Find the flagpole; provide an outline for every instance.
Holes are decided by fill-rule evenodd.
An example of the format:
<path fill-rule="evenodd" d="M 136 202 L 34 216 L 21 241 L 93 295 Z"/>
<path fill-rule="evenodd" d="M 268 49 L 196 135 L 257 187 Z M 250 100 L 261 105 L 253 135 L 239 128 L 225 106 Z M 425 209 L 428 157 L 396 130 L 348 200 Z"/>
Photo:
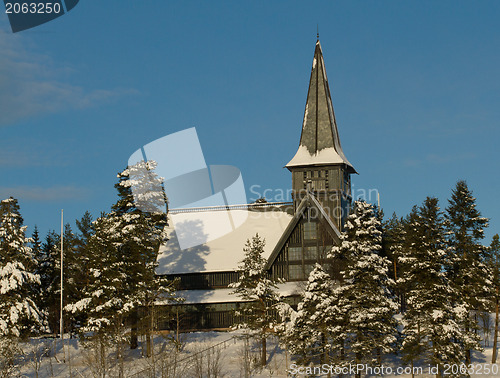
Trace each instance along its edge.
<path fill-rule="evenodd" d="M 63 220 L 63 208 L 61 211 L 61 234 L 60 241 L 61 239 L 60 252 L 60 333 L 61 343 L 63 354 L 63 358 L 65 361 L 64 344 L 64 338 L 63 315 L 63 260 L 63 241 L 64 237 Z"/>

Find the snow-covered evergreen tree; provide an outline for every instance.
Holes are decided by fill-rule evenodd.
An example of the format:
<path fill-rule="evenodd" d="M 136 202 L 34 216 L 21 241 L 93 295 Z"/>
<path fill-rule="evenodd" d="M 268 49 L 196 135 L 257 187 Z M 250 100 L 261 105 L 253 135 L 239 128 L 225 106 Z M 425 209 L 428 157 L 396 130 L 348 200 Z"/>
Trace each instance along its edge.
<path fill-rule="evenodd" d="M 451 281 L 454 285 L 458 295 L 455 301 L 457 305 L 463 303 L 471 317 L 473 311 L 486 311 L 490 304 L 489 299 L 492 294 L 491 275 L 485 261 L 487 249 L 481 242 L 484 237 L 484 228 L 488 226 L 488 219 L 481 216 L 476 206 L 476 201 L 468 187 L 465 181 L 458 181 L 454 189 L 446 211 L 446 217 L 449 234 L 448 241 L 450 245 L 450 265 L 448 270 Z M 477 334 L 478 325 L 476 321 L 466 320 L 462 325 L 465 331 L 471 335 Z M 471 344 L 466 355 L 466 363 L 471 364 L 471 349 L 480 349 L 479 342 Z"/>
<path fill-rule="evenodd" d="M 241 309 L 237 314 L 239 317 L 239 326 L 245 328 L 255 331 L 262 343 L 262 349 L 261 364 L 265 365 L 267 360 L 266 339 L 269 332 L 274 328 L 276 320 L 275 317 L 276 306 L 279 301 L 280 296 L 278 292 L 276 283 L 268 277 L 267 271 L 265 270 L 266 260 L 262 255 L 266 241 L 257 234 L 252 239 L 248 239 L 244 247 L 244 257 L 238 266 L 239 276 L 238 281 L 229 285 L 235 290 L 231 293 L 241 298 L 244 302 Z"/>
<path fill-rule="evenodd" d="M 61 268 L 60 264 L 61 246 L 61 238 L 59 234 L 52 230 L 46 236 L 45 241 L 41 246 L 40 252 L 35 256 L 37 261 L 37 273 L 40 277 L 40 305 L 46 314 L 49 327 L 51 332 L 58 333 L 60 329 L 60 278 Z M 81 299 L 82 273 L 82 266 L 77 247 L 77 238 L 68 222 L 64 227 L 63 253 L 64 259 L 63 305 L 70 303 L 74 303 Z M 81 319 L 76 318 L 64 312 L 64 325 L 65 331 L 74 331 L 81 323 Z"/>
<path fill-rule="evenodd" d="M 164 229 L 167 224 L 167 219 L 165 210 L 166 200 L 162 185 L 162 178 L 153 173 L 158 163 L 151 161 L 141 161 L 118 174 L 119 181 L 115 186 L 118 192 L 119 199 L 113 206 L 109 217 L 116 234 L 117 248 L 121 256 L 123 267 L 128 277 L 126 283 L 129 295 L 135 297 L 137 302 L 145 306 L 147 312 L 142 318 L 143 322 L 142 327 L 147 335 L 148 349 L 150 351 L 151 315 L 147 304 L 152 302 L 151 293 L 151 284 L 155 278 L 155 269 L 157 265 L 157 256 L 160 244 L 166 237 Z M 137 345 L 135 334 L 136 325 L 134 325 L 131 343 L 133 348 Z M 136 324 L 137 314 L 132 313 L 132 322 Z"/>
<path fill-rule="evenodd" d="M 346 336 L 342 331 L 345 324 L 344 317 L 339 313 L 337 305 L 339 300 L 336 296 L 332 279 L 320 264 L 316 264 L 314 268 L 309 275 L 305 290 L 297 307 L 297 311 L 292 313 L 283 333 L 285 344 L 290 352 L 300 357 L 300 362 L 304 364 L 316 360 L 320 360 L 324 363 L 340 363 Z"/>
<path fill-rule="evenodd" d="M 78 241 L 77 237 L 69 223 L 64 225 L 63 248 L 63 253 L 64 257 L 63 268 L 63 305 L 76 302 L 82 298 L 82 292 L 81 288 L 82 282 L 82 261 L 81 263 L 78 247 Z M 81 319 L 75 317 L 70 314 L 64 313 L 64 317 L 63 322 L 65 331 L 75 331 L 81 324 Z M 60 281 L 58 281 L 57 292 L 60 296 Z M 56 276 L 60 277 L 59 272 Z M 60 235 L 58 238 L 60 244 Z"/>
<path fill-rule="evenodd" d="M 404 309 L 405 297 L 403 288 L 397 286 L 397 279 L 405 273 L 401 270 L 401 266 L 399 262 L 399 257 L 403 255 L 405 234 L 403 220 L 394 213 L 391 218 L 382 224 L 383 230 L 383 238 L 382 236 L 383 247 L 385 254 L 391 263 L 391 266 L 389 270 L 389 276 L 396 282 L 396 286 L 394 289 L 397 300 L 399 303 L 399 310 L 401 313 Z"/>
<path fill-rule="evenodd" d="M 81 334 L 92 339 L 97 339 L 103 348 L 108 345 L 113 339 L 121 337 L 126 317 L 137 304 L 136 300 L 130 296 L 126 286 L 127 275 L 123 268 L 122 259 L 116 247 L 117 242 L 115 225 L 109 217 L 103 216 L 94 221 L 95 233 L 89 239 L 88 247 L 89 257 L 88 265 L 89 273 L 89 281 L 82 289 L 82 299 L 66 306 L 66 310 L 74 314 L 86 314 L 85 321 L 80 330 Z"/>
<path fill-rule="evenodd" d="M 37 257 L 37 273 L 40 277 L 40 307 L 46 315 L 50 332 L 56 333 L 59 332 L 59 322 L 60 318 L 59 314 L 60 308 L 59 290 L 60 282 L 60 243 L 59 235 L 54 231 L 49 231 L 41 247 L 41 252 Z"/>
<path fill-rule="evenodd" d="M 497 357 L 498 337 L 499 333 L 500 291 L 500 238 L 498 234 L 494 234 L 490 247 L 488 262 L 488 264 L 492 273 L 492 279 L 494 292 L 493 301 L 493 310 L 495 313 L 494 339 L 493 348 L 492 359 L 492 363 L 496 363 Z"/>
<path fill-rule="evenodd" d="M 405 221 L 406 235 L 404 254 L 399 258 L 404 274 L 398 280 L 399 284 L 406 289 L 407 308 L 403 318 L 404 331 L 403 348 L 403 362 L 411 364 L 421 359 L 433 365 L 438 365 L 441 373 L 445 364 L 460 364 L 464 357 L 464 348 L 473 341 L 468 334 L 462 331 L 461 322 L 467 317 L 465 308 L 452 302 L 456 295 L 456 291 L 446 275 L 445 268 L 448 264 L 447 253 L 446 235 L 443 215 L 439 208 L 437 199 L 428 197 L 420 207 L 415 207 Z"/>
<path fill-rule="evenodd" d="M 394 349 L 397 338 L 396 322 L 393 317 L 397 310 L 397 305 L 393 299 L 390 287 L 395 284 L 388 276 L 388 269 L 390 262 L 384 257 L 380 255 L 382 236 L 380 220 L 375 216 L 372 205 L 362 201 L 355 201 L 353 213 L 348 216 L 345 225 L 345 231 L 341 234 L 341 245 L 333 247 L 330 257 L 346 261 L 345 270 L 341 272 L 344 280 L 336 290 L 336 296 L 339 300 L 338 304 L 339 312 L 346 315 L 345 329 L 339 328 L 340 333 L 348 335 L 347 344 L 351 353 L 346 357 L 349 362 L 357 364 L 361 363 L 380 364 L 381 354 L 390 352 Z"/>
<path fill-rule="evenodd" d="M 66 306 L 65 310 L 75 316 L 83 319 L 79 333 L 84 342 L 88 341 L 97 347 L 100 352 L 97 355 L 99 365 L 105 369 L 107 356 L 106 349 L 112 345 L 124 345 L 124 334 L 125 320 L 133 307 L 137 305 L 126 290 L 126 284 L 127 276 L 122 268 L 121 258 L 116 247 L 117 241 L 113 221 L 104 215 L 95 221 L 93 227 L 95 231 L 89 238 L 86 248 L 88 252 L 87 268 L 89 273 L 88 280 L 81 289 L 81 299 Z M 123 348 L 117 348 L 119 352 Z"/>
<path fill-rule="evenodd" d="M 17 199 L 11 198 L 1 201 L 0 206 L 0 338 L 17 338 L 29 332 L 40 332 L 43 328 L 42 316 L 36 304 L 33 292 L 33 288 L 40 283 L 39 275 L 34 274 L 36 263 L 29 245 L 31 241 L 25 234 L 27 226 L 23 226 L 23 220 L 20 214 Z"/>

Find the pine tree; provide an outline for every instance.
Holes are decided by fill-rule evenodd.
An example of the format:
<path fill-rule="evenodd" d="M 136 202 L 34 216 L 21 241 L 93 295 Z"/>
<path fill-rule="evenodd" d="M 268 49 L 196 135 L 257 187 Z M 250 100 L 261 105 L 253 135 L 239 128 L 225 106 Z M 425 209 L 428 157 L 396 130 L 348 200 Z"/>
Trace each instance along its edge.
<path fill-rule="evenodd" d="M 397 280 L 400 285 L 405 288 L 407 303 L 407 310 L 404 314 L 403 321 L 404 328 L 403 353 L 403 361 L 412 365 L 421 358 L 433 365 L 438 365 L 441 375 L 444 364 L 460 364 L 464 355 L 463 348 L 471 342 L 468 335 L 463 333 L 460 324 L 466 313 L 464 307 L 454 305 L 452 301 L 457 295 L 446 274 L 445 269 L 448 263 L 445 225 L 442 213 L 439 208 L 437 199 L 428 197 L 421 206 L 412 210 L 405 223 L 405 244 L 404 255 L 399 258 L 405 274 Z"/>
<path fill-rule="evenodd" d="M 81 299 L 66 305 L 65 310 L 77 317 L 85 314 L 82 325 L 79 331 L 82 339 L 96 343 L 100 352 L 98 356 L 100 366 L 106 367 L 107 354 L 106 349 L 113 344 L 119 345 L 124 343 L 123 335 L 126 317 L 137 304 L 135 299 L 131 298 L 126 286 L 127 275 L 123 268 L 122 259 L 116 247 L 117 242 L 113 220 L 108 216 L 103 215 L 95 221 L 93 227 L 95 231 L 89 238 L 87 246 L 89 259 L 87 265 L 89 272 L 89 280 L 82 288 Z"/>
<path fill-rule="evenodd" d="M 88 266 L 90 257 L 89 255 L 88 244 L 91 237 L 94 233 L 93 222 L 93 218 L 89 211 L 86 211 L 80 220 L 76 220 L 77 230 L 78 228 L 78 234 L 76 235 L 75 244 L 78 260 L 80 267 L 80 272 L 79 283 L 85 284 L 89 282 L 89 268 Z"/>
<path fill-rule="evenodd" d="M 35 260 L 35 268 L 34 273 L 39 276 L 41 281 L 40 270 L 41 264 L 42 258 L 43 260 L 42 244 L 37 226 L 35 225 L 31 238 L 31 246 L 33 259 Z M 43 295 L 41 286 L 41 282 L 38 284 L 33 286 L 33 295 L 35 302 L 37 306 L 43 314 L 43 304 L 42 299 Z"/>
<path fill-rule="evenodd" d="M 496 363 L 497 357 L 497 352 L 499 328 L 499 319 L 500 285 L 500 238 L 498 234 L 494 235 L 490 246 L 489 257 L 489 266 L 492 272 L 492 279 L 494 291 L 494 303 L 495 319 L 494 338 L 492 358 L 492 363 Z"/>
<path fill-rule="evenodd" d="M 491 295 L 491 275 L 485 262 L 487 250 L 480 242 L 484 237 L 484 228 L 488 226 L 487 218 L 482 217 L 476 206 L 475 200 L 465 181 L 458 181 L 446 209 L 446 216 L 449 234 L 450 254 L 450 266 L 448 270 L 452 281 L 458 294 L 455 302 L 459 306 L 462 301 L 471 317 L 473 311 L 485 311 L 489 305 L 488 299 Z M 478 322 L 465 319 L 462 325 L 465 331 L 472 337 L 478 330 Z M 481 349 L 478 341 L 472 342 L 467 350 L 466 363 L 471 364 L 471 349 Z"/>
<path fill-rule="evenodd" d="M 29 246 L 31 239 L 25 236 L 26 228 L 21 217 L 17 200 L 11 197 L 0 202 L 0 338 L 7 339 L 16 339 L 31 332 L 38 332 L 43 330 L 43 323 L 41 314 L 35 302 L 33 288 L 40 283 L 39 276 L 34 273 L 36 266 L 36 261 Z"/>
<path fill-rule="evenodd" d="M 340 246 L 333 247 L 331 257 L 337 259 L 342 259 L 346 261 L 346 267 L 342 273 L 343 281 L 336 291 L 336 297 L 340 299 L 338 305 L 340 313 L 346 316 L 345 330 L 340 333 L 349 335 L 347 342 L 350 348 L 350 361 L 357 364 L 363 361 L 373 364 L 381 364 L 381 353 L 387 353 L 393 350 L 397 339 L 396 323 L 393 317 L 397 310 L 397 305 L 393 299 L 389 288 L 395 284 L 388 276 L 389 261 L 380 255 L 382 238 L 381 225 L 373 211 L 373 206 L 363 201 L 355 201 L 353 213 L 348 216 L 345 226 L 345 230 L 342 234 Z"/>
<path fill-rule="evenodd" d="M 286 325 L 284 335 L 285 343 L 292 354 L 301 356 L 300 362 L 304 364 L 314 361 L 316 357 L 320 357 L 323 363 L 332 363 L 330 356 L 333 351 L 335 362 L 340 362 L 343 348 L 343 342 L 347 336 L 340 332 L 344 324 L 342 316 L 338 312 L 337 304 L 339 299 L 335 294 L 333 281 L 320 264 L 316 264 L 309 276 L 306 287 L 296 311 Z"/>
<path fill-rule="evenodd" d="M 399 263 L 399 257 L 403 255 L 404 231 L 403 220 L 394 213 L 391 218 L 383 223 L 383 249 L 385 250 L 385 254 L 392 263 L 389 272 L 390 278 L 397 282 L 398 278 L 405 272 L 401 272 L 401 267 Z M 400 311 L 403 312 L 404 308 L 404 291 L 396 285 L 395 292 L 400 304 Z"/>
<path fill-rule="evenodd" d="M 119 181 L 115 186 L 118 192 L 119 199 L 112 207 L 112 211 L 109 215 L 113 229 L 116 234 L 117 246 L 123 266 L 123 270 L 127 275 L 126 283 L 129 296 L 136 298 L 136 303 L 141 304 L 147 313 L 142 317 L 143 321 L 142 326 L 147 337 L 147 344 L 148 356 L 151 352 L 151 319 L 153 315 L 148 304 L 152 304 L 152 295 L 151 284 L 155 279 L 155 269 L 157 265 L 157 256 L 160 244 L 165 240 L 164 228 L 167 224 L 165 209 L 166 199 L 162 185 L 162 180 L 153 172 L 157 165 L 155 161 L 141 161 L 118 174 Z M 131 348 L 137 347 L 136 331 L 138 315 L 137 306 L 132 314 L 132 333 Z"/>
<path fill-rule="evenodd" d="M 242 308 L 237 315 L 239 315 L 239 326 L 245 328 L 255 331 L 262 343 L 262 348 L 261 365 L 264 366 L 267 360 L 266 341 L 267 335 L 274 327 L 276 306 L 279 301 L 280 296 L 275 282 L 269 278 L 265 266 L 267 261 L 262 255 L 266 241 L 257 234 L 252 239 L 248 239 L 243 249 L 244 253 L 244 257 L 238 267 L 239 275 L 238 281 L 229 285 L 235 290 L 231 293 L 238 296 L 246 303 L 242 304 Z"/>
<path fill-rule="evenodd" d="M 82 283 L 81 279 L 82 275 L 82 266 L 78 249 L 78 240 L 69 223 L 64 225 L 63 250 L 63 306 L 69 303 L 73 303 L 81 299 L 82 295 L 81 287 Z M 64 313 L 64 325 L 65 331 L 74 332 L 77 328 L 81 326 L 81 319 L 75 317 L 70 314 Z M 60 296 L 60 280 L 58 283 L 58 293 Z M 60 236 L 57 241 L 60 243 Z M 60 277 L 59 272 L 57 277 Z"/>
<path fill-rule="evenodd" d="M 40 305 L 42 310 L 46 314 L 49 330 L 54 333 L 59 332 L 59 321 L 60 301 L 59 297 L 60 275 L 60 249 L 59 235 L 54 231 L 49 231 L 44 240 L 41 246 L 41 252 L 37 258 L 37 273 L 40 277 Z"/>
<path fill-rule="evenodd" d="M 35 224 L 34 230 L 32 234 L 31 240 L 31 244 L 32 254 L 35 258 L 41 254 L 42 247 L 42 243 L 40 239 L 39 230 L 38 232 L 38 228 Z"/>

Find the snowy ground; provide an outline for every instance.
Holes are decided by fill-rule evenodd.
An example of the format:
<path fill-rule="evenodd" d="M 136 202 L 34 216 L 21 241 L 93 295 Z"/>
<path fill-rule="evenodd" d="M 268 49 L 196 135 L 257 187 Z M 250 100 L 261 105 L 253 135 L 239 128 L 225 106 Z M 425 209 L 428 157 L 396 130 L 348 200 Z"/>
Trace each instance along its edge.
<path fill-rule="evenodd" d="M 184 348 L 177 354 L 162 336 L 157 336 L 155 340 L 156 357 L 154 362 L 142 356 L 142 348 L 132 351 L 128 350 L 123 364 L 126 377 L 153 377 L 153 364 L 156 377 L 245 377 L 245 366 L 251 371 L 250 377 L 284 377 L 293 376 L 290 372 L 297 368 L 293 367 L 289 354 L 278 346 L 276 340 L 270 338 L 268 342 L 268 366 L 262 370 L 255 368 L 259 355 L 259 346 L 252 341 L 246 342 L 242 330 L 231 332 L 197 332 L 183 335 Z M 65 357 L 62 352 L 60 341 L 55 344 L 53 339 L 38 339 L 22 344 L 24 356 L 20 362 L 20 377 L 37 377 L 37 369 L 39 377 L 70 377 L 70 364 L 72 377 L 99 377 L 98 367 L 90 350 L 82 347 L 76 339 L 70 340 L 70 357 L 68 361 L 68 340 L 66 340 Z M 492 348 L 488 347 L 484 353 L 474 353 L 475 370 L 482 368 L 481 374 L 473 374 L 472 377 L 499 377 L 500 373 L 484 373 L 491 360 Z M 391 368 L 394 374 L 382 374 L 387 377 L 412 377 L 408 374 L 395 375 L 397 367 L 401 366 L 397 356 L 390 356 L 383 361 L 386 372 Z M 113 351 L 108 352 L 106 377 L 118 376 L 119 365 Z M 433 377 L 433 374 L 428 374 L 428 366 L 423 366 L 424 374 L 418 374 L 419 377 Z M 51 355 L 40 356 L 45 347 L 51 350 Z M 362 374 L 362 376 L 377 376 L 374 374 L 370 375 Z M 175 375 L 172 371 L 176 367 Z"/>

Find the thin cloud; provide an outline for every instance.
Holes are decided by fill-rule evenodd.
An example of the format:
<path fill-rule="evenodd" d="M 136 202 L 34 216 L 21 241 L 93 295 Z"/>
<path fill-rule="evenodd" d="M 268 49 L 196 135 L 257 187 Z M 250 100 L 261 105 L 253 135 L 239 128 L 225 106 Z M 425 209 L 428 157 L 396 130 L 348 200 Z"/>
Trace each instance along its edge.
<path fill-rule="evenodd" d="M 472 160 L 476 158 L 476 155 L 472 153 L 454 154 L 441 154 L 429 153 L 422 159 L 407 159 L 403 162 L 404 166 L 409 167 L 418 167 L 430 164 L 441 165 L 445 165 L 451 163 L 456 163 L 457 161 Z"/>
<path fill-rule="evenodd" d="M 80 201 L 87 198 L 90 194 L 88 189 L 75 186 L 57 186 L 45 188 L 43 187 L 20 186 L 16 187 L 0 187 L 0 199 L 3 199 L 11 197 L 24 201 L 32 201 L 36 202 L 41 201 L 45 202 L 50 201 L 71 200 Z"/>
<path fill-rule="evenodd" d="M 58 152 L 51 148 L 32 148 L 28 149 L 23 146 L 19 148 L 9 147 L 4 147 L 0 148 L 0 167 L 9 168 L 41 167 L 61 167 L 70 165 L 69 157 L 61 156 L 57 156 Z"/>
<path fill-rule="evenodd" d="M 108 89 L 90 89 L 70 84 L 63 79 L 74 74 L 74 69 L 61 67 L 54 63 L 49 56 L 31 53 L 25 48 L 26 42 L 23 36 L 10 34 L 0 29 L 0 97 L 0 126 L 4 126 L 25 118 L 71 109 L 81 109 L 112 101 L 120 97 L 139 93 L 135 90 L 122 88 Z"/>

